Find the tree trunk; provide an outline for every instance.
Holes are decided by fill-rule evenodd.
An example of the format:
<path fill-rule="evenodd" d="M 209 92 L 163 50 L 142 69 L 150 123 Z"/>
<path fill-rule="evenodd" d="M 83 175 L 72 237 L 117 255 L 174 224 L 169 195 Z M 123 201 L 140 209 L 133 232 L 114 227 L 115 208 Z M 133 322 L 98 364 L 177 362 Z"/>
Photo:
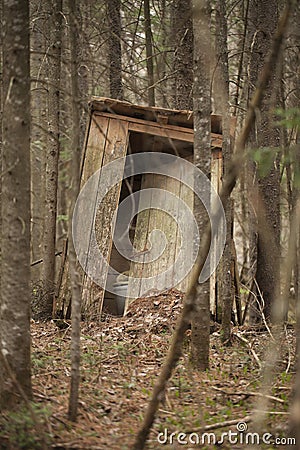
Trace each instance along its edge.
<path fill-rule="evenodd" d="M 145 27 L 146 49 L 147 68 L 148 82 L 148 100 L 149 106 L 155 106 L 155 96 L 154 79 L 153 58 L 152 43 L 151 20 L 150 11 L 149 0 L 144 0 L 144 15 Z"/>
<path fill-rule="evenodd" d="M 280 170 L 278 156 L 275 155 L 273 166 L 267 175 L 263 177 L 258 171 L 258 195 L 256 205 L 256 214 L 258 223 L 257 266 L 256 278 L 259 289 L 258 299 L 266 319 L 270 319 L 272 302 L 275 296 L 275 289 L 279 288 L 280 228 Z M 278 7 L 277 0 L 260 1 L 256 0 L 250 0 L 249 14 L 250 22 L 253 27 L 251 38 L 250 84 L 255 87 L 264 62 L 268 54 L 277 23 L 278 17 Z M 267 88 L 260 114 L 256 116 L 256 131 L 251 140 L 253 148 L 279 147 L 280 141 L 279 131 L 272 123 L 274 119 L 271 110 L 277 103 L 279 91 L 279 84 L 274 70 L 272 78 Z"/>
<path fill-rule="evenodd" d="M 89 96 L 89 64 L 90 59 L 89 52 L 89 43 L 86 38 L 89 33 L 89 20 L 91 20 L 88 15 L 89 0 L 80 0 L 77 6 L 78 11 L 77 16 L 78 37 L 77 40 L 77 60 L 78 68 L 77 66 L 78 79 L 79 99 L 78 106 L 80 113 L 80 149 L 84 148 L 83 147 L 86 129 L 86 124 Z"/>
<path fill-rule="evenodd" d="M 39 310 L 39 319 L 48 320 L 52 318 L 54 296 L 55 290 L 55 256 L 56 234 L 57 206 L 58 174 L 58 165 L 60 146 L 60 116 L 59 112 L 60 108 L 60 86 L 61 64 L 61 37 L 62 15 L 62 0 L 54 0 L 49 2 L 50 16 L 50 32 L 49 69 L 48 104 L 48 141 L 46 159 L 46 180 L 45 219 L 43 243 L 43 285 L 44 293 Z"/>
<path fill-rule="evenodd" d="M 232 156 L 230 138 L 230 121 L 229 98 L 229 83 L 228 60 L 227 33 L 227 29 L 226 8 L 224 0 L 217 0 L 216 7 L 216 57 L 217 61 L 216 82 L 216 104 L 221 109 L 216 112 L 222 114 L 222 127 L 223 141 L 222 145 L 223 165 L 223 174 L 222 179 L 225 179 L 230 169 L 230 162 Z M 234 294 L 234 289 L 232 277 L 232 251 L 233 215 L 232 200 L 228 198 L 224 207 L 226 219 L 226 226 L 227 230 L 225 247 L 220 265 L 218 285 L 218 304 L 222 305 L 222 330 L 221 337 L 224 342 L 230 343 L 231 331 L 231 317 Z"/>
<path fill-rule="evenodd" d="M 18 402 L 20 393 L 28 398 L 32 397 L 30 359 L 30 76 L 29 53 L 29 7 L 28 2 L 21 0 L 3 1 L 3 24 L 4 28 L 3 57 L 3 81 L 4 87 L 3 128 L 2 196 L 2 249 L 1 272 L 1 298 L 0 335 L 1 351 L 0 380 L 0 408 L 7 408 Z"/>
<path fill-rule="evenodd" d="M 210 117 L 211 109 L 210 86 L 210 12 L 208 0 L 193 0 L 193 7 L 194 56 L 194 88 L 193 92 L 194 108 L 194 163 L 206 176 L 210 177 L 211 167 L 211 124 Z M 210 322 L 210 286 L 209 279 L 197 287 L 196 309 L 192 317 L 191 358 L 192 364 L 201 370 L 207 369 L 209 365 L 209 344 Z M 194 213 L 197 221 L 200 236 L 203 236 L 204 231 L 207 220 L 207 213 L 202 203 L 195 197 Z"/>
<path fill-rule="evenodd" d="M 156 77 L 159 82 L 156 88 L 156 104 L 162 107 L 167 108 L 169 107 L 170 90 L 172 84 L 168 75 L 168 67 L 171 65 L 170 58 L 168 49 L 172 47 L 174 43 L 170 31 L 170 13 L 173 5 L 165 0 L 161 0 L 161 52 L 157 55 L 155 55 L 155 67 Z"/>
<path fill-rule="evenodd" d="M 109 63 L 110 97 L 122 100 L 123 98 L 122 70 L 122 62 L 121 39 L 121 27 L 120 4 L 120 0 L 106 0 L 107 13 L 108 19 L 108 24 L 110 32 L 109 41 Z"/>
<path fill-rule="evenodd" d="M 32 82 L 31 87 L 31 191 L 33 194 L 31 200 L 31 260 L 35 261 L 43 258 L 43 241 L 44 219 L 45 193 L 45 165 L 47 141 L 48 137 L 47 116 L 46 105 L 47 107 L 47 87 L 45 82 L 47 66 L 47 60 L 44 56 L 47 50 L 47 45 L 44 30 L 46 29 L 47 17 L 47 12 L 44 5 L 42 6 L 36 1 L 30 1 L 30 15 L 31 27 L 30 40 L 31 54 L 30 65 Z M 31 278 L 33 283 L 39 283 L 42 278 L 42 272 L 43 264 L 37 264 L 31 271 Z"/>
<path fill-rule="evenodd" d="M 295 437 L 299 446 L 300 438 L 300 230 L 298 229 L 296 249 L 296 256 L 293 270 L 294 272 L 294 278 L 293 276 L 296 304 L 296 348 L 297 368 L 293 392 L 293 398 L 291 411 L 289 437 Z M 296 210 L 297 201 L 299 201 L 300 195 L 299 183 L 298 182 L 300 174 L 300 134 L 298 130 L 296 137 L 296 148 L 294 158 L 294 182 L 292 191 L 293 195 L 292 204 L 293 202 L 293 214 L 295 214 Z M 294 55 L 292 62 L 291 60 L 292 68 L 298 66 L 300 60 L 299 51 L 299 30 L 300 8 L 300 4 L 298 4 L 293 17 L 292 42 L 298 50 Z M 294 99 L 293 100 L 292 107 L 299 107 L 300 95 L 300 77 L 297 73 L 295 81 Z M 288 450 L 291 450 L 293 446 L 291 445 Z"/>
<path fill-rule="evenodd" d="M 191 0 L 173 0 L 172 16 L 172 34 L 175 46 L 174 55 L 174 69 L 175 73 L 174 80 L 174 84 L 173 107 L 176 109 L 186 109 L 193 110 L 192 86 L 193 84 L 193 30 L 192 9 Z"/>
<path fill-rule="evenodd" d="M 70 26 L 71 71 L 72 112 L 72 125 L 71 144 L 72 155 L 71 178 L 72 176 L 70 199 L 69 229 L 68 250 L 72 298 L 72 310 L 71 323 L 72 327 L 71 342 L 71 380 L 68 415 L 70 420 L 76 421 L 77 417 L 78 401 L 80 378 L 80 332 L 81 310 L 81 296 L 79 272 L 77 266 L 77 260 L 72 237 L 72 224 L 71 220 L 74 207 L 79 192 L 80 150 L 80 117 L 78 103 L 79 91 L 77 69 L 78 65 L 77 56 L 77 42 L 78 30 L 76 26 L 78 22 L 77 19 L 77 0 L 69 0 Z"/>
<path fill-rule="evenodd" d="M 293 16 L 290 40 L 291 48 L 297 50 L 292 52 L 292 57 L 291 57 L 289 70 L 293 71 L 295 67 L 299 67 L 300 61 L 300 33 L 299 29 L 300 13 L 300 5 L 298 2 Z M 300 172 L 300 131 L 298 130 L 296 137 L 296 147 L 294 167 L 294 184 L 292 190 L 292 213 L 294 211 L 298 197 L 299 199 L 300 193 L 299 185 L 297 182 Z M 300 299 L 300 276 L 299 278 L 300 270 L 300 237 L 299 235 L 298 244 L 298 258 L 296 258 L 293 276 L 293 283 L 295 291 L 295 298 Z M 296 71 L 292 86 L 293 92 L 292 100 L 288 107 L 297 108 L 300 104 L 300 76 L 299 71 Z M 298 344 L 300 347 L 300 320 L 297 327 Z M 300 318 L 300 313 L 298 317 Z"/>
<path fill-rule="evenodd" d="M 2 136 L 3 111 L 3 99 L 2 95 L 3 91 L 3 72 L 2 74 L 3 66 L 3 35 L 4 34 L 0 33 L 0 168 L 2 168 L 3 141 Z M 0 2 L 0 21 L 2 27 L 3 25 L 3 2 Z M 1 178 L 0 180 L 0 210 L 1 212 L 2 192 L 2 187 Z M 0 236 L 1 238 L 2 220 L 2 216 L 0 212 Z M 0 241 L 0 262 L 1 260 L 1 251 L 2 243 L 0 239 Z M 1 291 L 1 270 L 0 272 L 0 293 Z M 1 305 L 1 301 L 0 299 L 0 303 Z"/>

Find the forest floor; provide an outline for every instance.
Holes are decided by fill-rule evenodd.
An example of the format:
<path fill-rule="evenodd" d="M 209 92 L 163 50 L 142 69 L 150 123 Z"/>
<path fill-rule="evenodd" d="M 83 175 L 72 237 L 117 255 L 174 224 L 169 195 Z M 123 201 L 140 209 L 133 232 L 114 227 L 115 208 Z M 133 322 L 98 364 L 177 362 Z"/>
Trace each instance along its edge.
<path fill-rule="evenodd" d="M 0 416 L 0 449 L 74 449 L 129 450 L 133 443 L 169 345 L 173 329 L 182 304 L 182 295 L 175 290 L 159 296 L 143 299 L 133 303 L 126 318 L 107 317 L 103 322 L 83 323 L 81 342 L 82 346 L 81 381 L 78 422 L 74 424 L 67 420 L 68 397 L 70 384 L 70 327 L 61 330 L 55 323 L 32 323 L 33 401 L 31 415 L 23 411 Z M 202 373 L 192 368 L 189 361 L 190 331 L 186 333 L 183 355 L 170 380 L 147 444 L 147 449 L 174 449 L 219 448 L 222 444 L 212 445 L 213 439 L 220 440 L 222 433 L 232 431 L 239 441 L 228 441 L 228 435 L 224 437 L 223 448 L 249 448 L 243 442 L 243 428 L 248 433 L 255 431 L 250 416 L 260 410 L 269 411 L 260 431 L 260 448 L 273 449 L 279 446 L 270 443 L 275 437 L 281 439 L 287 437 L 290 400 L 295 369 L 294 364 L 295 337 L 293 327 L 286 330 L 280 342 L 280 353 L 276 374 L 268 385 L 269 402 L 260 390 L 262 375 L 269 347 L 270 333 L 257 331 L 245 326 L 233 329 L 231 346 L 222 345 L 219 331 L 212 329 L 210 349 L 210 369 Z M 263 445 L 262 436 L 268 443 Z"/>

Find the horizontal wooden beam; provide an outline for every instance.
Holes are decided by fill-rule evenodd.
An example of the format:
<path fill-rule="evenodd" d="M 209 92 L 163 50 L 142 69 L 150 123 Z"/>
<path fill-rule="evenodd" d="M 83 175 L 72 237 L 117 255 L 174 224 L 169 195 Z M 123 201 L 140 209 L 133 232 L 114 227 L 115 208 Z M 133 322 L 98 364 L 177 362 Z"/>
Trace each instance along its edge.
<path fill-rule="evenodd" d="M 134 118 L 139 118 L 147 121 L 156 122 L 166 122 L 172 125 L 193 129 L 193 112 L 186 110 L 177 110 L 158 107 L 137 105 L 124 101 L 114 99 L 99 97 L 92 97 L 90 105 L 92 111 L 107 112 L 119 115 L 128 116 Z M 211 114 L 211 131 L 218 134 L 222 131 L 222 116 L 215 114 Z"/>
<path fill-rule="evenodd" d="M 194 133 L 193 129 L 186 128 L 169 124 L 163 125 L 159 123 L 144 120 L 121 115 L 104 112 L 94 111 L 95 115 L 104 117 L 123 121 L 128 122 L 128 126 L 130 131 L 158 136 L 166 138 L 171 139 L 193 143 L 194 139 Z M 211 133 L 211 143 L 212 147 L 222 148 L 222 134 Z"/>

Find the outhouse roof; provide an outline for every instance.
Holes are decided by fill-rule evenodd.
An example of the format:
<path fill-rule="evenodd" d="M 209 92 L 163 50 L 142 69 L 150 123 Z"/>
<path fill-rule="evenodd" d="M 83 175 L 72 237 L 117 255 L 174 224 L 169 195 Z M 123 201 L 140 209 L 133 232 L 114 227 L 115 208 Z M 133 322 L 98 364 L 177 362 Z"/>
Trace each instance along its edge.
<path fill-rule="evenodd" d="M 158 123 L 178 126 L 186 128 L 193 128 L 193 115 L 192 111 L 184 110 L 177 110 L 158 107 L 145 106 L 137 105 L 124 101 L 102 97 L 92 97 L 90 104 L 91 111 L 96 111 L 114 114 Z M 212 133 L 222 134 L 222 119 L 220 115 L 215 115 L 211 114 L 211 129 Z"/>

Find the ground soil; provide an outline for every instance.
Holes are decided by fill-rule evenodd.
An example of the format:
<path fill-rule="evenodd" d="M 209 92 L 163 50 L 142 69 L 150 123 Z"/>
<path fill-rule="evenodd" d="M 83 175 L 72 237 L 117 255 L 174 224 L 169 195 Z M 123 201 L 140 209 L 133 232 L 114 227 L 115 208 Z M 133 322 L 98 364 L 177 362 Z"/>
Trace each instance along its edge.
<path fill-rule="evenodd" d="M 131 449 L 136 434 L 141 424 L 145 410 L 168 348 L 174 327 L 182 306 L 182 294 L 174 290 L 165 294 L 135 301 L 125 318 L 105 317 L 102 321 L 82 324 L 81 342 L 82 346 L 80 398 L 78 420 L 75 424 L 68 421 L 67 416 L 70 379 L 70 324 L 66 321 L 46 323 L 32 323 L 32 350 L 34 403 L 31 417 L 8 413 L 1 416 L 0 448 L 17 450 L 19 448 L 31 450 L 42 448 L 91 450 L 95 449 L 126 450 Z M 288 431 L 289 411 L 294 373 L 294 353 L 295 343 L 293 327 L 283 331 L 278 349 L 278 362 L 275 368 L 276 374 L 268 384 L 268 391 L 261 392 L 261 381 L 267 367 L 270 332 L 266 330 L 262 332 L 246 327 L 233 327 L 231 347 L 221 343 L 219 326 L 211 324 L 210 369 L 202 374 L 192 367 L 189 360 L 190 340 L 190 330 L 186 333 L 183 355 L 170 380 L 147 444 L 147 449 L 178 449 L 217 448 L 221 445 L 196 444 L 196 433 L 201 440 L 203 432 L 215 433 L 219 440 L 223 432 L 237 432 L 237 427 L 247 427 L 247 432 L 255 431 L 252 416 L 257 417 L 258 410 L 267 411 L 265 421 L 258 419 L 261 434 L 269 432 L 273 437 L 286 438 Z M 223 448 L 246 448 L 239 433 L 239 443 L 233 444 L 224 439 Z M 277 449 L 276 445 L 260 443 L 259 448 Z M 188 434 L 179 438 L 184 444 L 178 442 L 178 432 Z M 267 401 L 266 393 L 271 396 Z M 170 437 L 172 431 L 177 434 Z"/>

